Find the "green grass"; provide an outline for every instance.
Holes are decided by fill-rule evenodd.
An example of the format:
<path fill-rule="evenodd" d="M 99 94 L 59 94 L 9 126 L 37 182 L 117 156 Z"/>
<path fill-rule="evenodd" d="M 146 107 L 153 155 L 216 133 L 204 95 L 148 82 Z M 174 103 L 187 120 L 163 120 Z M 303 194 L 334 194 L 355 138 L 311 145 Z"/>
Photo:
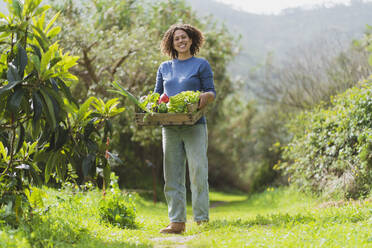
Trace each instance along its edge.
<path fill-rule="evenodd" d="M 322 200 L 298 192 L 293 188 L 270 189 L 264 193 L 250 195 L 215 192 L 210 193 L 211 205 L 218 203 L 210 212 L 210 224 L 199 226 L 192 221 L 192 209 L 188 206 L 188 219 L 186 232 L 181 235 L 172 235 L 158 234 L 159 230 L 168 224 L 166 203 L 159 203 L 155 205 L 151 202 L 138 197 L 136 201 L 137 217 L 137 229 L 121 229 L 111 225 L 100 223 L 97 204 L 102 194 L 98 191 L 91 191 L 87 193 L 75 192 L 67 190 L 60 191 L 44 188 L 47 194 L 44 206 L 49 206 L 48 210 L 35 219 L 31 228 L 22 227 L 16 231 L 3 226 L 0 235 L 0 247 L 174 247 L 181 245 L 192 247 L 372 247 L 372 202 L 368 200 L 357 202 L 347 202 L 331 207 L 324 207 Z"/>

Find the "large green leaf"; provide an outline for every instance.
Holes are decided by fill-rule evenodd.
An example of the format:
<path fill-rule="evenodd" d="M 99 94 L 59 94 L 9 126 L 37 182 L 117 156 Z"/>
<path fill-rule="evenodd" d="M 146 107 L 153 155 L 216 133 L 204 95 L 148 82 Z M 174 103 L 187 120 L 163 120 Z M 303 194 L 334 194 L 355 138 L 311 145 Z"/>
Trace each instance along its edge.
<path fill-rule="evenodd" d="M 8 150 L 6 149 L 5 148 L 2 142 L 0 140 L 0 155 L 2 155 L 2 159 L 5 160 L 6 160 L 6 159 L 8 155 Z"/>
<path fill-rule="evenodd" d="M 22 18 L 22 13 L 23 7 L 22 3 L 18 0 L 12 0 L 12 7 L 14 11 L 14 14 L 20 18 L 21 20 Z"/>
<path fill-rule="evenodd" d="M 56 64 L 62 60 L 62 58 L 60 57 L 57 57 L 53 58 L 50 62 L 50 68 L 51 68 L 56 65 Z"/>
<path fill-rule="evenodd" d="M 33 158 L 33 161 L 36 162 L 46 162 L 48 159 L 50 155 L 50 153 L 46 152 L 44 151 L 46 150 L 41 150 L 37 152 L 36 152 Z"/>
<path fill-rule="evenodd" d="M 94 97 L 89 97 L 84 103 L 79 106 L 79 110 L 78 110 L 76 118 L 76 122 L 78 123 L 84 120 L 89 116 L 92 111 L 90 110 L 89 109 L 91 105 L 92 102 L 96 100 L 96 98 Z"/>
<path fill-rule="evenodd" d="M 8 65 L 7 78 L 8 82 L 11 83 L 19 81 L 23 80 L 22 79 L 21 75 L 18 72 L 18 70 L 16 66 L 11 63 Z"/>
<path fill-rule="evenodd" d="M 47 37 L 52 38 L 59 34 L 61 32 L 62 28 L 58 26 L 53 28 L 49 31 L 48 30 Z"/>
<path fill-rule="evenodd" d="M 56 80 L 59 87 L 63 92 L 64 94 L 70 102 L 75 104 L 75 106 L 78 106 L 79 105 L 75 98 L 72 95 L 69 87 L 67 87 L 65 83 L 59 78 L 57 76 Z"/>
<path fill-rule="evenodd" d="M 8 31 L 9 32 L 10 31 L 9 26 L 10 25 L 5 24 L 7 25 L 0 25 L 0 32 L 3 32 Z"/>
<path fill-rule="evenodd" d="M 48 31 L 59 16 L 61 12 L 58 12 L 48 23 L 45 29 L 44 30 L 45 32 L 49 32 Z"/>
<path fill-rule="evenodd" d="M 118 164 L 123 165 L 124 163 L 119 157 L 118 155 L 108 152 L 107 151 L 107 155 L 111 158 Z"/>
<path fill-rule="evenodd" d="M 34 52 L 34 54 L 38 56 L 40 62 L 40 60 L 42 55 L 41 54 L 40 48 L 38 46 L 31 44 L 30 45 L 32 48 Z"/>
<path fill-rule="evenodd" d="M 95 153 L 97 152 L 99 148 L 97 143 L 91 139 L 87 138 L 84 141 L 87 148 L 90 153 Z"/>
<path fill-rule="evenodd" d="M 59 91 L 58 85 L 57 85 L 56 81 L 52 78 L 50 79 L 49 80 L 49 81 L 53 89 L 57 92 Z"/>
<path fill-rule="evenodd" d="M 15 65 L 18 69 L 18 72 L 21 77 L 23 78 L 25 68 L 26 68 L 28 61 L 27 53 L 23 47 L 22 46 L 18 44 L 18 51 L 14 63 L 15 61 Z"/>
<path fill-rule="evenodd" d="M 39 8 L 33 13 L 33 17 L 43 14 L 44 12 L 50 8 L 52 7 L 48 5 L 45 5 Z"/>
<path fill-rule="evenodd" d="M 94 154 L 90 153 L 84 158 L 82 165 L 83 176 L 86 177 L 92 175 L 92 170 L 94 169 L 95 165 L 95 160 L 96 158 Z"/>
<path fill-rule="evenodd" d="M 0 19 L 7 19 L 7 17 L 4 13 L 0 12 Z"/>
<path fill-rule="evenodd" d="M 50 42 L 48 38 L 45 35 L 42 30 L 41 30 L 36 26 L 33 25 L 32 27 L 34 28 L 37 33 L 34 33 L 34 36 L 38 42 L 44 52 L 46 51 L 50 44 Z"/>
<path fill-rule="evenodd" d="M 12 89 L 20 83 L 23 81 L 21 80 L 17 81 L 10 82 L 6 85 L 0 88 L 0 95 L 7 91 L 11 90 Z"/>
<path fill-rule="evenodd" d="M 34 138 L 38 136 L 40 132 L 40 119 L 42 114 L 43 106 L 42 100 L 38 93 L 37 91 L 33 92 L 32 100 L 33 106 L 33 121 L 32 119 L 33 134 Z"/>
<path fill-rule="evenodd" d="M 17 114 L 19 110 L 20 105 L 22 101 L 23 97 L 25 93 L 24 89 L 21 87 L 17 87 L 15 91 L 13 95 L 12 95 L 8 98 L 8 102 L 7 109 L 11 112 L 15 114 Z"/>
<path fill-rule="evenodd" d="M 90 120 L 84 128 L 84 138 L 87 139 L 88 139 L 92 132 L 95 131 L 94 120 L 95 119 L 91 120 Z"/>
<path fill-rule="evenodd" d="M 62 179 L 62 173 L 63 175 L 62 168 L 62 162 L 63 164 L 62 159 L 64 157 L 60 156 L 63 154 L 59 153 L 56 156 L 55 161 L 55 165 L 57 176 L 61 181 Z"/>
<path fill-rule="evenodd" d="M 51 123 L 50 124 L 52 125 L 53 129 L 57 127 L 57 124 L 55 116 L 54 107 L 53 103 L 50 97 L 46 91 L 42 88 L 40 90 L 41 95 L 43 96 L 44 102 L 47 108 L 45 109 L 47 110 L 49 119 Z"/>
<path fill-rule="evenodd" d="M 110 120 L 105 120 L 104 129 L 104 138 L 103 136 L 104 140 L 103 140 L 104 142 L 107 137 L 109 133 L 110 134 L 112 135 L 113 130 L 113 126 Z"/>
<path fill-rule="evenodd" d="M 67 114 L 65 109 L 64 108 L 65 105 L 63 100 L 63 96 L 54 90 L 48 87 L 45 88 L 45 89 L 49 95 L 53 104 L 55 115 L 57 122 L 59 122 L 67 118 Z"/>
<path fill-rule="evenodd" d="M 62 181 L 65 181 L 67 170 L 67 162 L 65 157 L 62 157 L 62 160 L 60 165 L 61 167 L 61 177 Z"/>
<path fill-rule="evenodd" d="M 116 90 L 108 90 L 111 92 L 117 93 L 129 98 L 129 100 L 130 100 L 144 111 L 150 113 L 152 113 L 149 110 L 142 106 L 135 96 L 131 94 L 131 93 L 118 83 L 117 82 L 113 82 L 112 85 Z"/>
<path fill-rule="evenodd" d="M 45 181 L 47 184 L 49 180 L 53 170 L 55 166 L 55 160 L 57 153 L 55 152 L 51 152 L 50 154 L 49 152 L 49 157 L 46 164 L 45 171 Z"/>
<path fill-rule="evenodd" d="M 56 133 L 57 133 L 55 140 L 55 149 L 60 149 L 67 141 L 69 137 L 69 133 L 68 129 L 64 129 L 63 127 L 59 126 Z"/>
<path fill-rule="evenodd" d="M 50 49 L 48 51 L 43 54 L 42 55 L 40 66 L 40 69 L 42 73 L 43 73 L 48 70 L 48 65 L 51 61 L 51 60 L 54 55 L 53 51 L 54 50 Z"/>
<path fill-rule="evenodd" d="M 31 55 L 30 60 L 31 58 L 32 63 L 34 66 L 34 67 L 39 74 L 41 70 L 40 65 L 40 60 L 38 56 L 36 55 Z"/>
<path fill-rule="evenodd" d="M 20 125 L 19 138 L 17 148 L 15 153 L 18 153 L 22 147 L 23 143 L 25 139 L 25 129 L 21 123 Z"/>

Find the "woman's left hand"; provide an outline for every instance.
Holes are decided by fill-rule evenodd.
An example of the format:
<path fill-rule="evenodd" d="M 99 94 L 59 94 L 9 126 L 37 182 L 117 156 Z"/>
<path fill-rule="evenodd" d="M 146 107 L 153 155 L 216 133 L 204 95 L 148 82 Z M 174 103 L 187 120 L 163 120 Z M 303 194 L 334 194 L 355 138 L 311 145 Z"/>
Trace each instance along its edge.
<path fill-rule="evenodd" d="M 210 92 L 205 92 L 200 94 L 200 99 L 198 109 L 202 109 L 203 108 L 208 104 L 213 101 L 215 97 L 214 93 Z"/>

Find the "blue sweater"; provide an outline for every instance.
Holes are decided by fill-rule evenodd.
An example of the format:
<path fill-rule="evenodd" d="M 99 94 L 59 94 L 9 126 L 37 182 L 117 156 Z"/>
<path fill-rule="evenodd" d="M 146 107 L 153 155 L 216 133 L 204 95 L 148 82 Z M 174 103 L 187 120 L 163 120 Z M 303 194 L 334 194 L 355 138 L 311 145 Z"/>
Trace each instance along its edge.
<path fill-rule="evenodd" d="M 154 92 L 161 94 L 165 92 L 169 97 L 177 94 L 183 91 L 192 90 L 190 91 L 213 92 L 216 96 L 216 92 L 214 88 L 213 73 L 208 61 L 202 58 L 191 57 L 191 58 L 185 60 L 181 60 L 175 59 L 163 62 L 159 67 L 157 74 L 156 84 Z M 204 116 L 196 124 L 207 123 Z"/>

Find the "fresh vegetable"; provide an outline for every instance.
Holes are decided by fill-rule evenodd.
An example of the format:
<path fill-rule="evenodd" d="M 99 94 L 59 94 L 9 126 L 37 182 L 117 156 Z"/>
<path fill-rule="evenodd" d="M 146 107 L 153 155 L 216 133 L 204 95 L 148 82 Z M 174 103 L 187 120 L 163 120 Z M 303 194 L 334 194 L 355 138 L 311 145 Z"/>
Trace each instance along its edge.
<path fill-rule="evenodd" d="M 109 91 L 117 93 L 127 97 L 141 109 L 145 112 L 150 113 L 158 112 L 159 113 L 187 113 L 190 108 L 186 107 L 190 104 L 198 104 L 200 96 L 200 91 L 184 91 L 176 95 L 169 97 L 164 92 L 161 96 L 155 92 L 150 92 L 148 95 L 140 97 L 140 101 L 138 99 L 117 82 L 113 82 L 112 85 L 116 90 L 109 90 Z"/>
<path fill-rule="evenodd" d="M 141 97 L 140 104 L 142 107 L 147 109 L 152 112 L 157 112 L 158 103 L 160 95 L 158 93 L 154 92 L 155 93 L 150 92 L 147 96 Z"/>
<path fill-rule="evenodd" d="M 168 108 L 165 102 L 163 102 L 159 104 L 158 107 L 158 112 L 161 113 L 166 113 L 168 112 Z"/>
<path fill-rule="evenodd" d="M 176 95 L 170 97 L 169 102 L 167 105 L 168 107 L 168 112 L 172 113 L 186 113 L 187 111 L 187 107 L 186 107 L 188 103 L 193 104 L 197 104 L 199 100 L 200 94 L 199 90 L 195 92 L 193 91 L 184 91 Z"/>
<path fill-rule="evenodd" d="M 159 104 L 164 103 L 168 103 L 169 102 L 169 98 L 166 93 L 164 93 L 160 96 L 159 100 Z"/>

